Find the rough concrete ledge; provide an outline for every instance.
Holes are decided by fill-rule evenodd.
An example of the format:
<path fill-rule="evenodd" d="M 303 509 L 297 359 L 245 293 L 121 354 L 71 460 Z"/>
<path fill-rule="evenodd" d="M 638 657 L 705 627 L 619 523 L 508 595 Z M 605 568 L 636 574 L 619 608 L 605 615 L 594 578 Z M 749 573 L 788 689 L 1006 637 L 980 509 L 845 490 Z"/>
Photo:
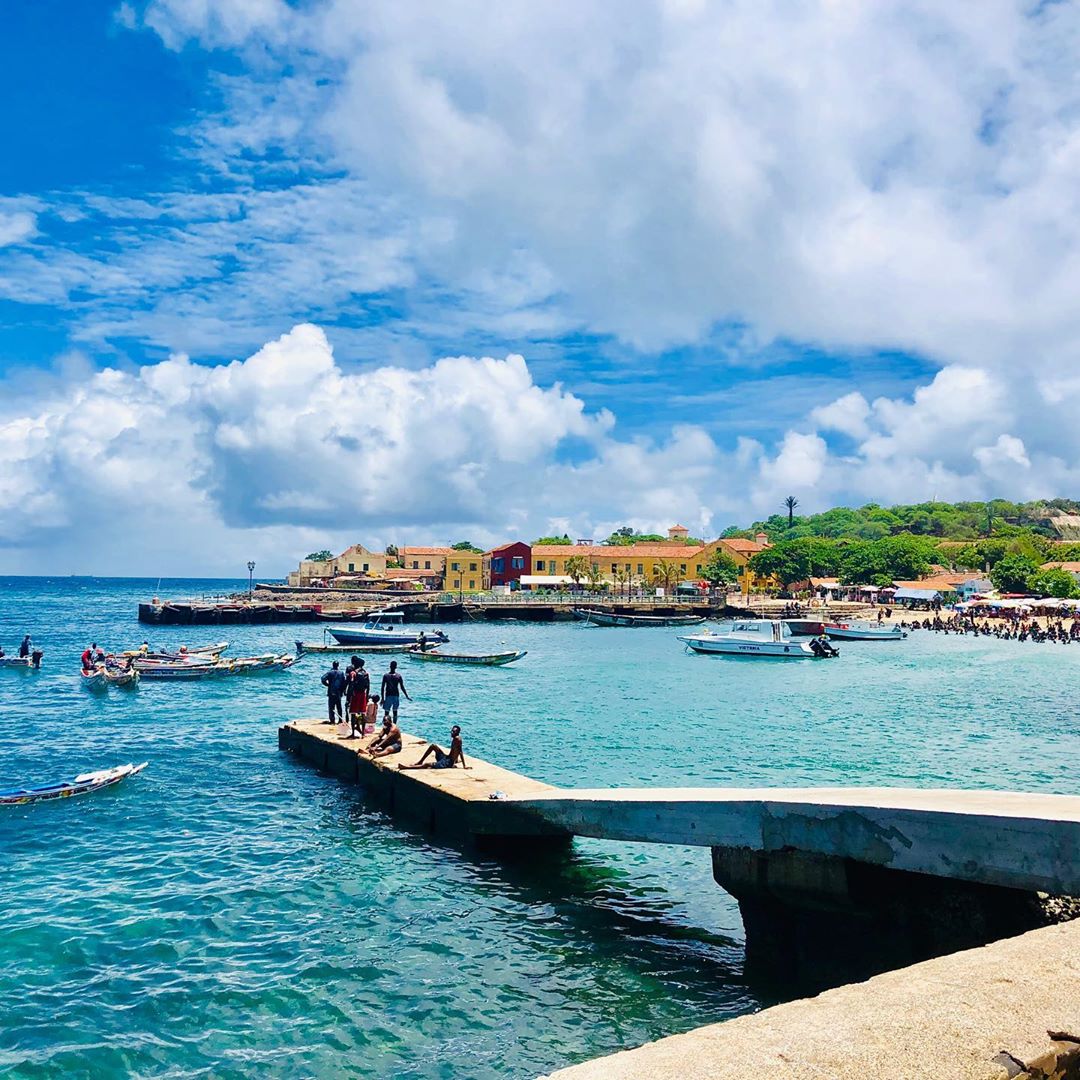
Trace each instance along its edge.
<path fill-rule="evenodd" d="M 552 1073 L 548 1080 L 803 1080 L 909 1080 L 916 1077 L 937 1080 L 1074 1080 L 1080 1079 L 1080 921 L 1041 929 L 983 947 L 938 958 L 751 1015 L 706 1027 Z"/>
<path fill-rule="evenodd" d="M 366 797 L 395 816 L 433 837 L 456 843 L 471 840 L 490 845 L 503 841 L 529 838 L 528 851 L 541 842 L 569 843 L 570 833 L 516 807 L 510 799 L 542 794 L 554 790 L 551 786 L 472 757 L 464 746 L 469 770 L 458 768 L 440 770 L 400 771 L 397 764 L 417 762 L 429 741 L 403 732 L 403 748 L 400 753 L 376 759 L 360 752 L 371 738 L 351 740 L 337 736 L 335 727 L 315 719 L 303 719 L 284 724 L 278 731 L 279 749 L 292 753 L 330 775 L 362 785 Z M 492 800 L 494 794 L 506 797 Z"/>

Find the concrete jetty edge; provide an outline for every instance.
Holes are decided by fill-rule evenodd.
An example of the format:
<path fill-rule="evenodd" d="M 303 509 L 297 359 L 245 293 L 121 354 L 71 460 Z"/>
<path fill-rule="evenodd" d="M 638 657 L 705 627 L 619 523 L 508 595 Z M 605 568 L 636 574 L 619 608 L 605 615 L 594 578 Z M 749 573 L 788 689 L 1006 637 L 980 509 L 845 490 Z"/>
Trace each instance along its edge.
<path fill-rule="evenodd" d="M 794 1080 L 820 1080 L 845 1077 L 873 1080 L 925 1077 L 939 1080 L 1066 1080 L 1080 1076 L 1080 921 L 1040 929 L 974 949 L 944 956 L 735 1019 L 711 1025 L 550 1073 L 544 1080 Z"/>
<path fill-rule="evenodd" d="M 281 725 L 278 734 L 279 749 L 290 752 L 330 775 L 362 786 L 365 797 L 397 817 L 429 835 L 455 843 L 468 841 L 512 851 L 515 840 L 529 837 L 528 851 L 534 851 L 539 843 L 562 845 L 570 843 L 571 833 L 511 804 L 513 800 L 539 796 L 556 790 L 549 785 L 470 756 L 466 745 L 466 759 L 470 769 L 399 771 L 398 763 L 416 763 L 429 743 L 427 739 L 404 733 L 401 753 L 374 759 L 360 751 L 371 740 L 351 740 L 337 736 L 335 727 L 317 719 L 300 719 Z"/>

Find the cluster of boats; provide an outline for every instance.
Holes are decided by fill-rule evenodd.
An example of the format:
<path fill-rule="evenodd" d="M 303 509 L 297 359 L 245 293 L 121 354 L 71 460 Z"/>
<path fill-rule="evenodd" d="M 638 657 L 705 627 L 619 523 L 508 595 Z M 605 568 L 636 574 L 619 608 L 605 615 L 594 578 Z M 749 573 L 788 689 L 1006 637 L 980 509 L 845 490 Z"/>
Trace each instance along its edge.
<path fill-rule="evenodd" d="M 525 650 L 507 650 L 494 653 L 454 653 L 445 651 L 440 647 L 450 641 L 444 631 L 416 630 L 405 628 L 403 612 L 371 612 L 361 626 L 328 626 L 323 633 L 334 639 L 335 644 L 295 641 L 297 658 L 307 652 L 322 653 L 350 653 L 359 649 L 366 653 L 379 652 L 399 652 L 421 661 L 484 666 L 502 666 L 516 661 L 528 654 Z"/>
<path fill-rule="evenodd" d="M 787 659 L 823 659 L 839 657 L 839 651 L 832 643 L 832 639 L 851 640 L 902 640 L 907 634 L 898 627 L 857 621 L 821 624 L 820 632 L 805 638 L 796 636 L 787 620 L 745 619 L 735 621 L 729 629 L 720 632 L 706 631 L 700 634 L 678 637 L 689 649 L 701 653 L 773 657 Z"/>
<path fill-rule="evenodd" d="M 253 656 L 229 658 L 222 656 L 229 646 L 227 641 L 189 648 L 185 647 L 176 652 L 155 652 L 144 648 L 107 656 L 105 660 L 81 672 L 84 685 L 93 689 L 111 686 L 131 686 L 142 679 L 161 680 L 187 680 L 285 670 L 299 661 L 298 655 L 271 653 Z"/>

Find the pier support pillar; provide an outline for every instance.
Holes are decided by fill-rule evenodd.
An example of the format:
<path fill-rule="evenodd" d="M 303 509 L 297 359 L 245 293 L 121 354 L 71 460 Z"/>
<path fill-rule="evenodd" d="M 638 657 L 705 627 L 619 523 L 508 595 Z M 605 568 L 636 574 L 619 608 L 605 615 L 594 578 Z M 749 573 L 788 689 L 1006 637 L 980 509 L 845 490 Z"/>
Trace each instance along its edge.
<path fill-rule="evenodd" d="M 816 992 L 941 955 L 1022 933 L 1051 922 L 1037 893 L 889 869 L 842 858 L 786 850 L 762 852 L 744 848 L 713 847 L 713 879 L 739 902 L 746 935 L 746 976 L 755 982 L 773 987 L 785 997 Z"/>

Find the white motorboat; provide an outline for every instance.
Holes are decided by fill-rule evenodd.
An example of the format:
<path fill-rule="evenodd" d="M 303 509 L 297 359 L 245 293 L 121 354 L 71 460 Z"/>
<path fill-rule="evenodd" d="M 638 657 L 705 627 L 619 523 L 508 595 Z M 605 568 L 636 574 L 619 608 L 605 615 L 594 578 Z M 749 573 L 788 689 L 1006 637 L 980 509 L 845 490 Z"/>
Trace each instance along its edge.
<path fill-rule="evenodd" d="M 712 632 L 677 638 L 695 652 L 797 659 L 813 659 L 837 656 L 839 651 L 817 637 L 811 640 L 794 640 L 788 627 L 782 620 L 737 620 L 728 631 Z"/>
<path fill-rule="evenodd" d="M 824 623 L 824 633 L 831 638 L 847 640 L 871 640 L 890 641 L 901 640 L 908 635 L 898 626 L 889 626 L 863 621 L 837 622 Z"/>
<path fill-rule="evenodd" d="M 406 630 L 404 626 L 404 616 L 402 612 L 372 612 L 362 626 L 329 626 L 327 631 L 339 644 L 353 646 L 384 644 L 419 644 L 422 634 L 426 643 L 437 644 L 449 641 L 448 636 L 440 631 Z"/>

